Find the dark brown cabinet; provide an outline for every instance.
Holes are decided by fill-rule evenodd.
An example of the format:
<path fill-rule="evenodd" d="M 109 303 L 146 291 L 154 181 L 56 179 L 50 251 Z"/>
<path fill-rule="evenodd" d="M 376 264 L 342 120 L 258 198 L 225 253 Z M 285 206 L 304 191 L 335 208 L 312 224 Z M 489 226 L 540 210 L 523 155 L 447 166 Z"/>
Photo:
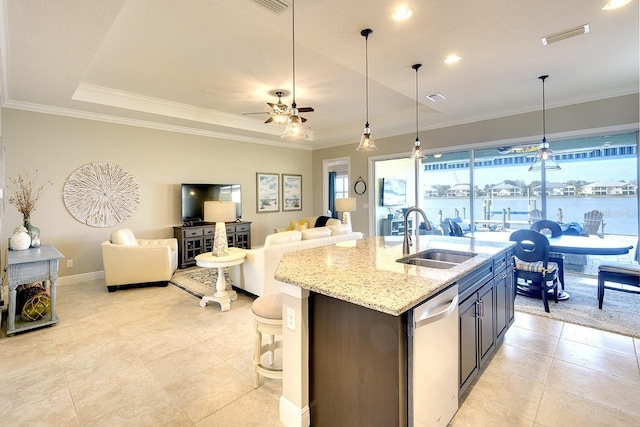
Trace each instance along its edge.
<path fill-rule="evenodd" d="M 495 261 L 495 276 L 496 306 L 496 322 L 497 340 L 502 339 L 508 328 L 513 323 L 514 317 L 514 302 L 516 294 L 516 289 L 514 281 L 514 264 L 513 255 L 509 250 L 504 257 Z"/>
<path fill-rule="evenodd" d="M 497 256 L 493 262 L 462 278 L 459 282 L 459 293 L 461 302 L 459 306 L 460 366 L 460 397 L 463 394 L 495 351 L 499 342 L 504 336 L 509 326 L 513 323 L 515 291 L 513 268 L 513 256 L 510 250 Z"/>
<path fill-rule="evenodd" d="M 195 257 L 199 254 L 212 251 L 214 242 L 215 228 L 215 223 L 201 226 L 178 226 L 174 227 L 174 236 L 178 241 L 178 264 L 179 268 L 184 268 L 196 264 Z M 226 224 L 226 231 L 229 246 L 247 249 L 251 247 L 251 222 L 235 222 Z"/>
<path fill-rule="evenodd" d="M 310 338 L 309 346 L 310 362 L 310 404 L 311 426 L 407 426 L 407 315 L 394 316 L 319 294 L 312 293 L 309 300 Z"/>

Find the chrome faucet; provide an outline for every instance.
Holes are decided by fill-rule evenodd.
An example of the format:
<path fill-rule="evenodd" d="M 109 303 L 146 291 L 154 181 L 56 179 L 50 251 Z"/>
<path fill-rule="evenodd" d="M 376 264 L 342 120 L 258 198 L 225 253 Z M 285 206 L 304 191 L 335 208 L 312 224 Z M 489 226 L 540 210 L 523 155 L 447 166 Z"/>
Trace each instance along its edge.
<path fill-rule="evenodd" d="M 411 212 L 419 212 L 422 216 L 424 220 L 425 226 L 426 231 L 431 231 L 432 228 L 428 220 L 424 211 L 416 206 L 408 208 L 404 215 L 404 228 L 403 251 L 403 255 L 408 255 L 410 252 L 410 246 L 412 245 L 412 241 L 411 237 L 408 232 L 408 217 Z"/>

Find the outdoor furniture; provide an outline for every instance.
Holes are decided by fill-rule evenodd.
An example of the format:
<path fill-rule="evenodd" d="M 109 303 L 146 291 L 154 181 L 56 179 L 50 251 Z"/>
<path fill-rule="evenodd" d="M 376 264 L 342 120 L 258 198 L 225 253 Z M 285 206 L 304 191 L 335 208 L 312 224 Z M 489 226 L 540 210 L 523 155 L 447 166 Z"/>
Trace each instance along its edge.
<path fill-rule="evenodd" d="M 599 265 L 598 272 L 598 303 L 599 309 L 602 309 L 605 289 L 613 290 L 632 293 L 640 293 L 640 265 L 635 264 L 615 263 L 604 263 Z M 639 289 L 631 289 L 620 287 L 609 286 L 605 285 L 605 282 L 613 282 L 625 285 L 633 286 Z"/>
<path fill-rule="evenodd" d="M 549 291 L 553 291 L 554 301 L 558 303 L 558 280 L 557 275 L 558 267 L 557 263 L 549 262 L 549 243 L 546 237 L 537 231 L 531 230 L 518 230 L 510 235 L 510 240 L 516 242 L 514 249 L 516 268 L 515 272 L 517 289 L 518 293 L 525 296 L 538 297 L 538 293 L 543 301 L 545 311 L 550 313 L 548 302 Z"/>
<path fill-rule="evenodd" d="M 532 224 L 540 220 L 542 220 L 542 211 L 538 209 L 534 209 L 529 212 L 529 223 Z"/>
<path fill-rule="evenodd" d="M 605 289 L 613 290 L 631 293 L 640 293 L 640 265 L 636 264 L 618 263 L 600 263 L 598 271 L 598 301 L 599 309 L 602 309 Z M 633 286 L 639 289 L 632 289 L 616 286 L 607 286 L 604 282 L 614 282 L 623 285 Z M 637 244 L 634 258 L 636 262 L 640 262 L 640 252 L 638 246 L 640 246 L 640 239 Z"/>
<path fill-rule="evenodd" d="M 548 220 L 538 220 L 532 224 L 530 228 L 535 231 L 547 234 L 543 232 L 547 229 L 552 237 L 557 237 L 562 235 L 562 231 L 560 225 L 556 222 Z M 549 261 L 554 262 L 558 264 L 559 270 L 559 278 L 562 290 L 566 289 L 565 288 L 564 271 L 564 263 L 565 255 L 560 252 L 549 252 Z"/>
<path fill-rule="evenodd" d="M 455 221 L 451 219 L 450 218 L 449 223 L 451 233 L 450 235 L 458 237 L 464 237 L 464 233 L 460 225 Z"/>
<path fill-rule="evenodd" d="M 596 235 L 600 237 L 600 238 L 604 238 L 604 228 L 605 224 L 603 221 L 603 213 L 597 210 L 593 210 L 584 214 L 583 229 L 582 234 L 586 236 L 592 235 Z"/>

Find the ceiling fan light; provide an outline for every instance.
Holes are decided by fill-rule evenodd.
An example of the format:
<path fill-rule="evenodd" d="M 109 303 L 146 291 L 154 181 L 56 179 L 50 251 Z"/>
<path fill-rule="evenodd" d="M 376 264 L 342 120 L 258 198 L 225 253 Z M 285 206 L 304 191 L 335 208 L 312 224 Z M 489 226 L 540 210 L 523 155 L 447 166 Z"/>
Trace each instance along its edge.
<path fill-rule="evenodd" d="M 294 140 L 307 138 L 307 136 L 304 131 L 301 118 L 297 115 L 297 111 L 288 117 L 287 127 L 284 134 L 281 136 L 282 138 Z"/>
<path fill-rule="evenodd" d="M 286 123 L 289 117 L 286 113 L 280 113 L 272 116 L 274 122 L 282 124 L 282 123 Z"/>
<path fill-rule="evenodd" d="M 373 151 L 378 150 L 374 140 L 371 136 L 371 132 L 369 127 L 365 126 L 364 132 L 361 137 L 359 145 L 356 150 L 359 151 Z"/>

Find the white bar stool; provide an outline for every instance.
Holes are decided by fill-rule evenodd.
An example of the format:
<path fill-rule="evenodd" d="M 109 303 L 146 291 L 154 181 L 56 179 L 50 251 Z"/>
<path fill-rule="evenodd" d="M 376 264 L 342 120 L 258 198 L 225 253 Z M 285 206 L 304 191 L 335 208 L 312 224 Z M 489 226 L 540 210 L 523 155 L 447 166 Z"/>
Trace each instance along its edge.
<path fill-rule="evenodd" d="M 254 369 L 255 373 L 254 388 L 259 387 L 259 376 L 276 379 L 282 379 L 282 369 L 273 368 L 274 360 L 274 352 L 277 348 L 281 348 L 282 340 L 275 341 L 275 335 L 282 335 L 282 293 L 265 294 L 257 298 L 252 305 L 252 311 L 254 315 L 254 325 L 256 333 L 254 355 Z M 269 352 L 269 366 L 266 366 L 261 363 L 261 357 L 265 352 Z M 269 334 L 269 340 L 267 344 L 262 344 L 263 334 Z"/>

